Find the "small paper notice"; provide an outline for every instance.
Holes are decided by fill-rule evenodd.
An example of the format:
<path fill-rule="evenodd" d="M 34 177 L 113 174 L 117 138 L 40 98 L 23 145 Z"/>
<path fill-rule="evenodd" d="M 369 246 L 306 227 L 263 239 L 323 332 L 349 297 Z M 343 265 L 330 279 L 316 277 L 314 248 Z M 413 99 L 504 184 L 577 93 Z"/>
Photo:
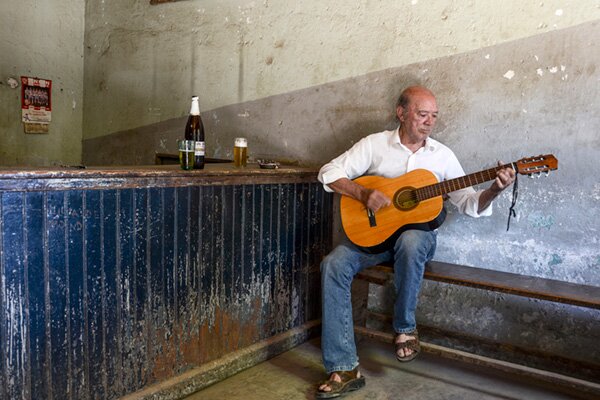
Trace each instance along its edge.
<path fill-rule="evenodd" d="M 51 121 L 51 93 L 52 81 L 43 79 L 21 76 L 22 110 L 22 120 L 24 123 L 41 124 L 49 124 Z"/>

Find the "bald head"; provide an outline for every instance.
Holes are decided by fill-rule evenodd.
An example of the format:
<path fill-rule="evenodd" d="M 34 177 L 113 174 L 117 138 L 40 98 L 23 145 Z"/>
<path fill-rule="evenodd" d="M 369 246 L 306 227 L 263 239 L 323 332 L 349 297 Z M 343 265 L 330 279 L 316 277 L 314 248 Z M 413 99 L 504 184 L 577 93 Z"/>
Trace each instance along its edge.
<path fill-rule="evenodd" d="M 428 89 L 422 86 L 410 86 L 403 90 L 399 97 L 397 102 L 396 107 L 402 107 L 403 109 L 407 109 L 409 105 L 414 98 L 422 96 L 426 96 L 435 98 L 434 94 Z"/>

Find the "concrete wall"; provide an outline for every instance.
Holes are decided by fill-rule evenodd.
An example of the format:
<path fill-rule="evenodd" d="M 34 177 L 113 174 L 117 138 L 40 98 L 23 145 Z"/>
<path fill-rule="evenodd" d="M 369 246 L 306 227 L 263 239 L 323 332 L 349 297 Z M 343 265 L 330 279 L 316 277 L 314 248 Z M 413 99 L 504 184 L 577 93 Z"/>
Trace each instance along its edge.
<path fill-rule="evenodd" d="M 65 164 L 77 164 L 81 162 L 83 79 L 84 2 L 77 0 L 57 0 L 45 1 L 23 0 L 3 0 L 0 4 L 0 165 L 24 165 L 43 166 Z M 47 134 L 25 134 L 21 118 L 21 87 L 11 88 L 8 83 L 9 77 L 20 81 L 20 76 L 29 76 L 52 80 L 52 120 Z"/>
<path fill-rule="evenodd" d="M 267 97 L 384 69 L 466 52 L 542 33 L 555 31 L 600 18 L 600 10 L 596 0 L 568 2 L 558 0 L 541 2 L 504 1 L 501 6 L 492 1 L 464 2 L 447 1 L 431 2 L 414 0 L 396 1 L 328 1 L 308 0 L 301 3 L 288 1 L 207 0 L 186 1 L 150 6 L 146 0 L 96 0 L 87 2 L 86 49 L 86 139 L 184 115 L 188 110 L 189 97 L 194 93 L 200 95 L 202 110 L 211 110 L 222 106 Z"/>
<path fill-rule="evenodd" d="M 249 138 L 251 152 L 283 154 L 307 161 L 320 162 L 347 148 L 347 140 L 335 140 L 326 152 L 321 145 L 336 136 L 347 136 L 347 131 L 333 131 L 328 119 L 307 137 L 300 139 L 297 131 L 315 119 L 312 114 L 286 115 L 287 106 L 304 101 L 306 92 L 293 93 L 370 73 L 456 55 L 570 27 L 600 18 L 600 9 L 596 0 L 572 2 L 559 1 L 539 2 L 506 1 L 500 6 L 495 2 L 430 2 L 414 0 L 392 1 L 325 2 L 314 0 L 301 2 L 226 0 L 182 1 L 151 6 L 144 0 L 105 0 L 87 2 L 85 107 L 84 140 L 121 133 L 127 138 L 137 131 L 145 138 L 136 160 L 140 163 L 152 162 L 152 151 L 172 151 L 181 133 L 191 94 L 198 94 L 208 129 L 208 154 L 220 157 L 230 156 L 233 138 L 240 133 Z M 397 75 L 387 91 L 377 93 L 379 103 L 370 103 L 367 110 L 357 108 L 354 101 L 371 90 L 368 86 L 347 92 L 349 107 L 332 110 L 331 97 L 338 94 L 320 92 L 314 108 L 332 113 L 330 119 L 351 117 L 355 114 L 381 122 L 381 112 L 387 113 L 399 87 L 410 79 Z M 481 59 L 477 66 L 483 69 L 497 64 L 497 60 Z M 106 158 L 85 155 L 86 161 L 107 163 Z M 456 103 L 459 92 L 445 94 L 447 102 Z M 230 114 L 221 107 L 229 105 L 244 105 Z M 319 149 L 307 156 L 302 150 L 313 144 Z M 254 110 L 248 101 L 264 99 Z M 89 142 L 92 152 L 98 151 L 97 142 Z"/>
<path fill-rule="evenodd" d="M 600 70 L 600 54 L 596 51 L 593 37 L 600 35 L 600 20 L 570 28 L 544 34 L 454 57 L 449 71 L 451 91 L 460 95 L 442 103 L 442 108 L 450 110 L 450 118 L 444 117 L 445 127 L 437 136 L 456 151 L 466 171 L 475 171 L 492 159 L 516 160 L 523 156 L 551 153 L 559 159 L 559 169 L 548 176 L 533 180 L 520 176 L 519 181 L 519 196 L 516 208 L 517 216 L 511 223 L 510 232 L 505 232 L 511 193 L 507 190 L 496 203 L 493 217 L 479 220 L 452 214 L 441 230 L 436 259 L 596 286 L 600 286 L 600 235 L 597 228 L 600 217 L 600 185 L 594 172 L 600 169 L 600 143 L 596 132 L 600 127 Z M 457 296 L 458 289 L 440 285 L 431 285 L 424 291 L 426 298 L 421 316 L 423 321 L 453 329 L 459 326 L 473 334 L 579 359 L 596 361 L 600 359 L 600 351 L 595 344 L 600 340 L 600 312 L 591 310 L 467 291 Z"/>

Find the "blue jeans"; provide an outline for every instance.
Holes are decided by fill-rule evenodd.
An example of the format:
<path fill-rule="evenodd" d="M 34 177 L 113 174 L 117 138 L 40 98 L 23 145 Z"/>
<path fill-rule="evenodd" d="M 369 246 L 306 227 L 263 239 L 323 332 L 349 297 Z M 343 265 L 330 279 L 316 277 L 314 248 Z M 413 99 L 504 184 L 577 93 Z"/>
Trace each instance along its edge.
<path fill-rule="evenodd" d="M 437 233 L 432 231 L 409 230 L 402 233 L 391 250 L 376 254 L 368 254 L 351 244 L 343 244 L 336 247 L 321 263 L 322 307 L 322 338 L 321 342 L 324 366 L 328 374 L 334 371 L 348 371 L 353 369 L 359 364 L 354 338 L 351 297 L 351 286 L 354 276 L 365 268 L 393 260 L 394 264 L 394 283 L 396 290 L 396 298 L 394 306 L 393 328 L 396 333 L 407 333 L 416 329 L 415 313 L 425 265 L 434 256 Z"/>

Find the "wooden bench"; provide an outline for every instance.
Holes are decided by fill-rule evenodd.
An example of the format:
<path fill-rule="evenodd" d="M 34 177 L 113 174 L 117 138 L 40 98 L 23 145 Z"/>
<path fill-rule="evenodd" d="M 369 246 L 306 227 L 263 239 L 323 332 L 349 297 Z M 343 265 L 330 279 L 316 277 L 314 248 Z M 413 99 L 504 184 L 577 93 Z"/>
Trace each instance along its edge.
<path fill-rule="evenodd" d="M 436 261 L 431 261 L 426 266 L 424 274 L 425 279 L 505 293 L 586 307 L 600 309 L 600 287 L 579 284 L 506 272 L 453 264 Z M 391 264 L 370 267 L 358 274 L 355 278 L 382 285 L 388 281 L 393 273 L 393 268 Z"/>
<path fill-rule="evenodd" d="M 572 283 L 511 273 L 434 261 L 426 264 L 424 279 L 491 291 L 596 309 L 600 309 L 600 287 Z M 366 336 L 389 343 L 393 342 L 394 336 L 391 330 L 391 316 L 368 311 L 368 284 L 385 285 L 393 278 L 393 265 L 387 264 L 368 268 L 357 274 L 354 280 L 352 297 L 355 326 L 355 333 L 360 336 Z M 600 384 L 545 371 L 534 369 L 428 343 L 421 341 L 423 351 L 450 358 L 486 366 L 543 380 L 565 387 L 600 394 Z M 386 332 L 366 327 L 367 320 L 385 321 L 390 327 L 390 331 Z M 594 370 L 599 366 L 594 364 L 585 366 Z M 499 348 L 506 349 L 507 344 L 497 344 Z"/>

